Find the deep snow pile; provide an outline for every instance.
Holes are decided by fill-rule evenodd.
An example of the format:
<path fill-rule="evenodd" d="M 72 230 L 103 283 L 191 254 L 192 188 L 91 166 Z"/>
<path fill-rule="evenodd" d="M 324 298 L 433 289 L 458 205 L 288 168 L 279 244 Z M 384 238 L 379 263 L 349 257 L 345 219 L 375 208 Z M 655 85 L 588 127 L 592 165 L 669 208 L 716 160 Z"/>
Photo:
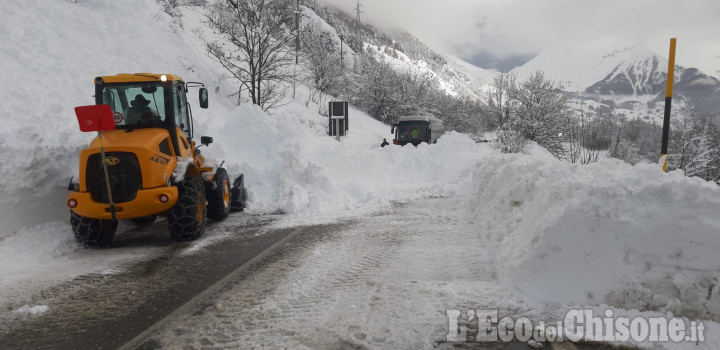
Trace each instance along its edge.
<path fill-rule="evenodd" d="M 578 166 L 558 161 L 525 156 L 489 156 L 475 168 L 473 178 L 473 196 L 470 203 L 478 230 L 490 245 L 499 276 L 504 283 L 517 289 L 536 302 L 553 305 L 593 305 L 606 304 L 627 309 L 667 311 L 692 318 L 717 320 L 720 312 L 720 261 L 717 257 L 720 245 L 720 190 L 716 185 L 684 176 L 678 172 L 664 174 L 654 165 L 640 165 L 632 167 L 617 161 L 602 161 L 592 165 Z"/>
<path fill-rule="evenodd" d="M 165 72 L 178 74 L 186 79 L 210 83 L 211 92 L 219 78 L 199 45 L 193 45 L 193 35 L 180 29 L 166 13 L 152 0 L 102 1 L 98 0 L 74 1 L 9 0 L 3 2 L 0 14 L 0 59 L 6 83 L 0 86 L 0 116 L 2 123 L 0 130 L 0 204 L 0 239 L 19 229 L 53 220 L 66 220 L 69 210 L 64 206 L 67 185 L 77 166 L 77 152 L 88 143 L 91 136 L 79 132 L 73 108 L 80 105 L 94 104 L 94 89 L 93 80 L 95 76 L 131 72 Z M 200 119 L 208 115 L 197 107 L 196 116 Z"/>
<path fill-rule="evenodd" d="M 73 240 L 66 207 L 67 183 L 76 172 L 78 151 L 90 141 L 92 135 L 79 132 L 73 109 L 77 105 L 93 104 L 93 78 L 98 75 L 132 72 L 175 73 L 189 81 L 204 81 L 211 94 L 210 108 L 202 111 L 191 97 L 196 128 L 195 139 L 208 134 L 216 142 L 201 151 L 208 157 L 224 161 L 231 175 L 244 171 L 251 198 L 248 211 L 252 213 L 285 212 L 293 223 L 323 221 L 339 215 L 353 215 L 389 207 L 391 203 L 429 196 L 452 194 L 459 182 L 468 178 L 472 165 L 490 150 L 459 134 L 450 134 L 437 145 L 414 147 L 379 147 L 383 137 L 391 137 L 389 127 L 355 110 L 351 110 L 350 135 L 339 143 L 326 135 L 327 118 L 317 113 L 321 108 L 308 101 L 306 88 L 298 86 L 298 99 L 270 116 L 252 105 L 234 106 L 234 98 L 228 98 L 237 88 L 222 78 L 223 70 L 205 55 L 203 43 L 195 34 L 212 35 L 208 30 L 196 31 L 201 25 L 201 15 L 192 9 L 183 9 L 182 28 L 152 0 L 56 2 L 11 0 L 4 3 L 0 18 L 0 61 L 11 83 L 0 85 L 2 127 L 0 136 L 0 283 L 34 277 L 49 265 L 65 267 L 79 273 L 88 273 L 87 268 L 76 268 L 69 257 L 86 256 Z M 130 226 L 121 226 L 120 234 Z"/>
<path fill-rule="evenodd" d="M 478 145 L 467 136 L 453 132 L 447 134 L 434 145 L 423 144 L 417 147 L 380 147 L 381 139 L 391 137 L 388 127 L 355 110 L 351 110 L 350 134 L 340 142 L 326 135 L 327 118 L 310 113 L 302 103 L 294 103 L 275 116 L 268 115 L 255 106 L 245 105 L 235 108 L 236 118 L 228 121 L 217 119 L 208 122 L 206 133 L 222 140 L 205 151 L 210 156 L 228 161 L 228 168 L 231 173 L 243 172 L 246 176 L 246 182 L 251 198 L 249 212 L 280 212 L 292 214 L 297 220 L 315 220 L 320 216 L 376 210 L 387 207 L 393 202 L 402 202 L 422 197 L 454 194 L 460 183 L 468 178 L 473 165 L 485 155 L 492 152 L 488 146 Z"/>

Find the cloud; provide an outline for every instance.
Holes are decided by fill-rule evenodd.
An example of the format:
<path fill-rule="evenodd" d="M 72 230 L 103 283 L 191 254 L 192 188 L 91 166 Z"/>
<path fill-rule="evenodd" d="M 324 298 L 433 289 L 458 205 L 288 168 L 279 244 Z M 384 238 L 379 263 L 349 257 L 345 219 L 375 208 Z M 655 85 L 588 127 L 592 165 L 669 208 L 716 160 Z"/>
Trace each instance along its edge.
<path fill-rule="evenodd" d="M 716 42 L 720 29 L 720 0 L 698 0 L 683 2 L 668 0 L 600 0 L 595 1 L 557 0 L 361 0 L 363 21 L 386 27 L 395 26 L 408 30 L 434 49 L 445 51 L 466 58 L 476 57 L 483 52 L 491 57 L 508 58 L 533 54 L 560 47 L 596 48 L 613 47 L 630 44 L 643 44 L 657 53 L 667 57 L 669 37 L 678 37 L 678 64 L 700 66 L 709 65 L 720 52 L 720 44 Z M 356 0 L 319 0 L 351 13 L 356 4 Z"/>

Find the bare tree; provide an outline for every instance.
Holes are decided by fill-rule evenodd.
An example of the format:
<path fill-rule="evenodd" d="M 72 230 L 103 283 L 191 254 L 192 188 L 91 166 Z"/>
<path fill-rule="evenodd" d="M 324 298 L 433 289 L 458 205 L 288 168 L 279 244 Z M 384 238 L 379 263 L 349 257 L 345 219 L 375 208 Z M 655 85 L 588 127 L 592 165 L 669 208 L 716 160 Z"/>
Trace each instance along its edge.
<path fill-rule="evenodd" d="M 368 56 L 364 56 L 362 62 L 362 70 L 359 76 L 359 90 L 356 98 L 358 99 L 361 105 L 367 110 L 369 115 L 376 119 L 386 122 L 394 122 L 396 118 L 401 117 L 394 113 L 398 104 L 399 96 L 397 87 L 399 83 L 398 75 L 389 64 L 377 61 L 373 58 Z"/>
<path fill-rule="evenodd" d="M 289 68 L 292 63 L 292 57 L 287 44 L 293 40 L 294 36 L 288 24 L 291 23 L 293 14 L 282 1 L 262 0 L 226 0 L 214 3 L 206 14 L 205 18 L 210 27 L 221 36 L 222 40 L 206 43 L 207 53 L 240 83 L 239 91 L 248 90 L 252 102 L 265 110 L 273 108 L 285 97 L 292 74 Z"/>
<path fill-rule="evenodd" d="M 488 90 L 488 95 L 487 104 L 489 108 L 491 116 L 489 121 L 487 121 L 485 127 L 488 129 L 492 129 L 496 127 L 503 128 L 504 122 L 508 118 L 509 110 L 508 92 L 511 86 L 515 85 L 516 76 L 513 74 L 508 74 L 500 73 L 494 79 L 492 88 Z"/>
<path fill-rule="evenodd" d="M 324 31 L 318 24 L 305 26 L 303 29 L 302 44 L 302 52 L 301 56 L 305 67 L 307 68 L 309 84 L 321 96 L 327 93 L 333 94 L 337 90 L 339 90 L 338 84 L 340 84 L 344 75 L 341 64 L 339 50 L 339 43 L 335 42 L 334 34 Z"/>
<path fill-rule="evenodd" d="M 694 107 L 690 105 L 685 105 L 680 110 L 678 114 L 674 115 L 671 121 L 671 128 L 672 134 L 671 140 L 670 164 L 671 168 L 681 169 L 685 169 L 692 159 L 698 145 L 699 137 L 696 132 L 696 125 L 695 121 L 696 117 Z"/>
<path fill-rule="evenodd" d="M 564 131 L 563 124 L 569 111 L 567 104 L 567 97 L 555 83 L 545 77 L 543 71 L 536 71 L 527 80 L 517 85 L 513 84 L 509 85 L 509 99 L 513 100 L 512 114 L 508 121 L 511 128 L 517 130 L 528 140 L 535 141 L 557 157 L 561 157 L 564 150 L 561 138 Z"/>
<path fill-rule="evenodd" d="M 579 117 L 568 113 L 566 130 L 565 135 L 568 140 L 566 150 L 566 154 L 569 160 L 573 163 L 587 164 L 597 162 L 600 158 L 601 152 L 610 146 L 613 126 L 613 121 L 612 116 L 606 117 L 591 114 L 586 116 L 585 112 L 581 112 Z"/>
<path fill-rule="evenodd" d="M 713 145 L 710 133 L 710 126 L 709 124 L 699 130 L 696 136 L 696 141 L 693 156 L 688 162 L 684 169 L 686 176 L 697 176 L 709 181 L 718 181 L 718 174 L 720 170 L 720 166 L 717 161 L 720 157 L 720 149 L 713 147 Z"/>
<path fill-rule="evenodd" d="M 689 176 L 695 176 L 703 178 L 707 180 L 715 180 L 718 169 L 717 159 L 720 157 L 720 149 L 713 147 L 712 122 L 708 120 L 704 123 L 698 119 L 695 108 L 692 104 L 686 104 L 672 120 L 669 166 L 673 169 L 681 169 Z"/>
<path fill-rule="evenodd" d="M 630 164 L 635 165 L 644 159 L 648 161 L 657 161 L 657 150 L 660 146 L 660 130 L 653 124 L 638 119 L 628 120 L 622 117 L 619 124 L 613 133 L 613 137 L 611 142 L 609 156 L 612 158 L 620 159 Z"/>

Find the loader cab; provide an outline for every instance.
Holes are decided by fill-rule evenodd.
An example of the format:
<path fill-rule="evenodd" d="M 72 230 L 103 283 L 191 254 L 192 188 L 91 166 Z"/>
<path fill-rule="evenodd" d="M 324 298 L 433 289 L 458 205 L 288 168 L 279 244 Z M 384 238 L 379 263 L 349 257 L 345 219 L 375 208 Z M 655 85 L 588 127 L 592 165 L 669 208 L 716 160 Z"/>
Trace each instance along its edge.
<path fill-rule="evenodd" d="M 193 123 L 191 109 L 187 99 L 188 87 L 199 87 L 199 100 L 201 108 L 208 108 L 208 94 L 202 83 L 185 82 L 177 76 L 161 74 L 140 74 L 121 74 L 113 76 L 99 77 L 95 79 L 96 90 L 95 94 L 96 104 L 108 104 L 112 108 L 116 129 L 131 132 L 138 129 L 157 128 L 167 129 L 171 136 L 174 154 L 186 157 L 192 155 Z"/>

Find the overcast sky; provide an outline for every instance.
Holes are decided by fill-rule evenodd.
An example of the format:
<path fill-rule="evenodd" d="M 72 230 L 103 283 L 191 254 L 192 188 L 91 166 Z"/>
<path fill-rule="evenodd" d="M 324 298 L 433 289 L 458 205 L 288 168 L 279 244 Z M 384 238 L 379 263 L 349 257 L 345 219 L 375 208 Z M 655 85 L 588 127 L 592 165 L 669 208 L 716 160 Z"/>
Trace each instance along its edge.
<path fill-rule="evenodd" d="M 720 70 L 720 0 L 689 0 L 681 1 L 659 0 L 362 0 L 363 20 L 377 25 L 402 27 L 414 34 L 431 47 L 450 53 L 479 65 L 492 65 L 491 58 L 506 60 L 531 55 L 557 47 L 582 47 L 601 48 L 634 44 L 642 44 L 664 57 L 668 56 L 669 38 L 678 37 L 677 65 L 695 66 L 717 75 Z M 357 0 L 319 0 L 349 12 L 355 7 Z"/>

